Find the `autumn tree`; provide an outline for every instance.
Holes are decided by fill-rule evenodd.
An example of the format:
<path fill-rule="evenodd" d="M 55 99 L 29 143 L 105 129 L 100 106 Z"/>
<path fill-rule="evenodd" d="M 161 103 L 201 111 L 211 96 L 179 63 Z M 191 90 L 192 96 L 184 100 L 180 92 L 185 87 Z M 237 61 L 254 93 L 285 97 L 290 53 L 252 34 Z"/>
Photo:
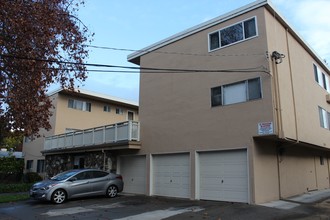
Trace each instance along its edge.
<path fill-rule="evenodd" d="M 75 81 L 81 82 L 85 80 L 87 76 L 86 69 L 82 64 L 88 55 L 88 51 L 84 45 L 89 41 L 92 35 L 78 18 L 77 13 L 78 9 L 84 2 L 80 0 L 0 0 L 0 122 L 3 123 L 0 127 L 10 130 L 22 131 L 27 136 L 36 135 L 41 128 L 50 129 L 49 118 L 51 115 L 51 102 L 47 95 L 49 86 L 53 83 L 58 83 L 64 88 L 73 89 Z"/>

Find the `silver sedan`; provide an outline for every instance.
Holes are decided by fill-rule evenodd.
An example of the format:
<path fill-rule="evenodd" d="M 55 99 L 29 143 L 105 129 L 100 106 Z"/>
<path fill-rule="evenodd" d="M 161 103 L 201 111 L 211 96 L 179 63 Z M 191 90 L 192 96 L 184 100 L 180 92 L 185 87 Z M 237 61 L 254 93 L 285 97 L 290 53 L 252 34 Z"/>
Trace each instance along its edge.
<path fill-rule="evenodd" d="M 123 190 L 124 183 L 121 175 L 117 174 L 109 173 L 104 171 L 93 169 L 78 169 L 66 171 L 55 176 L 50 179 L 35 183 L 30 190 L 30 197 L 35 199 L 51 201 L 57 204 L 60 204 L 64 202 L 68 199 L 89 196 L 104 195 L 111 198 L 117 196 L 117 194 Z"/>

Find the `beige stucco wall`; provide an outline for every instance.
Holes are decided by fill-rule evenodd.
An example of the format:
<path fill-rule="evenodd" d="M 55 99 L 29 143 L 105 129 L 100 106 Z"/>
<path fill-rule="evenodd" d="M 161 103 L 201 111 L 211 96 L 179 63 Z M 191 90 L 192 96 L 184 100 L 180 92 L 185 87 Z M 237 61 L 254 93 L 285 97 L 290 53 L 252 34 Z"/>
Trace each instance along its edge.
<path fill-rule="evenodd" d="M 279 165 L 280 171 L 280 175 L 281 197 L 285 198 L 313 190 L 329 188 L 329 174 L 327 160 L 327 156 L 324 152 L 310 149 L 303 149 L 302 151 L 302 146 L 296 145 L 298 146 L 291 146 L 284 148 L 280 157 Z M 325 156 L 323 165 L 320 164 L 320 156 Z"/>
<path fill-rule="evenodd" d="M 252 189 L 254 193 L 253 203 L 257 203 L 257 204 L 266 202 L 276 200 L 280 198 L 279 189 L 279 182 L 277 154 L 277 147 L 275 142 L 271 140 L 255 140 L 254 144 L 253 153 L 254 177 L 253 175 L 254 184 Z"/>
<path fill-rule="evenodd" d="M 271 181 L 275 178 L 267 178 L 266 186 L 260 182 L 254 183 L 254 177 L 264 180 L 263 174 L 267 174 L 274 169 L 267 159 L 271 158 L 276 165 L 272 148 L 268 148 L 260 152 L 261 161 L 253 165 L 254 142 L 252 137 L 258 135 L 257 126 L 259 122 L 274 122 L 274 116 L 272 98 L 272 75 L 259 71 L 248 73 L 235 72 L 227 73 L 220 72 L 210 73 L 205 72 L 199 73 L 149 73 L 142 71 L 140 81 L 140 115 L 142 148 L 139 153 L 144 154 L 186 152 L 190 153 L 191 159 L 191 197 L 195 198 L 196 179 L 195 172 L 195 155 L 197 151 L 239 149 L 248 148 L 250 188 L 249 194 L 253 203 L 256 199 L 260 201 L 266 198 L 276 198 L 278 192 L 267 191 L 269 183 L 275 190 L 278 186 Z M 267 46 L 266 39 L 266 30 L 262 28 L 265 22 L 262 9 L 258 9 L 256 12 L 244 14 L 232 20 L 200 32 L 175 42 L 159 49 L 160 52 L 165 51 L 171 54 L 151 53 L 141 57 L 141 67 L 211 70 L 244 69 L 262 66 L 268 69 L 269 61 L 266 57 Z M 260 76 L 262 84 L 262 99 L 218 107 L 211 107 L 211 88 Z M 208 33 L 251 17 L 257 15 L 259 37 L 208 53 Z M 269 194 L 260 198 L 254 195 L 254 190 L 259 190 L 261 194 Z M 204 54 L 207 56 L 191 55 L 176 55 L 175 52 L 189 54 Z"/>
<path fill-rule="evenodd" d="M 58 103 L 56 107 L 57 116 L 56 119 L 55 134 L 65 133 L 65 128 L 78 129 L 85 129 L 105 125 L 126 121 L 128 120 L 127 115 L 129 110 L 130 111 L 134 112 L 134 120 L 138 121 L 138 113 L 137 109 L 130 108 L 119 105 L 113 104 L 110 102 L 105 102 L 97 101 L 90 99 L 83 98 L 59 94 L 58 99 Z M 68 108 L 68 98 L 84 101 L 90 102 L 92 107 L 91 108 L 91 112 Z M 112 111 L 108 112 L 104 112 L 103 109 L 104 105 L 110 105 Z M 122 115 L 116 113 L 116 108 L 123 108 L 124 112 Z"/>
<path fill-rule="evenodd" d="M 326 153 L 322 150 L 310 150 L 304 145 L 294 150 L 289 149 L 285 155 L 278 156 L 279 150 L 282 146 L 273 139 L 253 139 L 257 134 L 257 122 L 274 122 L 275 135 L 288 140 L 299 141 L 322 147 L 328 147 L 330 142 L 330 131 L 320 127 L 318 105 L 330 112 L 329 105 L 325 100 L 326 91 L 314 81 L 313 64 L 315 60 L 287 30 L 264 8 L 260 8 L 252 12 L 247 13 L 226 22 L 177 41 L 158 49 L 157 53 L 150 53 L 140 57 L 141 67 L 188 69 L 229 69 L 249 68 L 262 66 L 269 70 L 270 74 L 258 72 L 252 73 L 153 73 L 141 72 L 140 87 L 140 115 L 142 148 L 139 153 L 143 154 L 185 152 L 190 152 L 191 158 L 191 174 L 192 198 L 195 192 L 195 167 L 194 152 L 201 150 L 219 150 L 241 148 L 248 148 L 250 199 L 252 203 L 259 203 L 284 198 L 314 189 L 323 189 L 329 187 L 329 171 L 327 159 L 324 166 L 317 163 L 318 158 Z M 263 99 L 249 102 L 211 108 L 210 88 L 248 79 L 260 76 L 262 83 Z M 253 16 L 257 16 L 259 37 L 208 53 L 208 34 L 221 28 Z M 271 59 L 271 54 L 274 50 L 286 55 L 281 64 L 276 65 Z M 276 91 L 279 91 L 278 101 L 280 106 L 276 106 Z M 279 87 L 274 86 L 277 76 Z M 207 56 L 198 56 L 203 53 Z"/>
<path fill-rule="evenodd" d="M 257 135 L 257 122 L 273 121 L 271 86 L 271 78 L 269 74 L 260 72 L 245 73 L 237 72 L 225 73 L 221 72 L 211 73 L 147 73 L 142 71 L 140 82 L 140 104 L 141 138 L 143 142 L 141 153 L 156 152 L 189 151 L 195 149 L 226 149 L 248 147 L 251 137 Z M 182 69 L 205 69 L 209 70 L 249 68 L 269 65 L 265 55 L 266 45 L 265 30 L 259 28 L 259 37 L 209 53 L 208 48 L 208 33 L 255 15 L 255 13 L 248 13 L 232 20 L 180 40 L 158 50 L 161 51 L 198 54 L 206 54 L 206 56 L 190 55 L 181 55 L 158 53 L 151 53 L 141 57 L 141 67 L 171 68 Z M 259 100 L 211 108 L 211 88 L 218 86 L 253 78 L 261 76 L 263 97 Z M 257 10 L 258 26 L 262 27 L 263 21 L 262 10 Z"/>
<path fill-rule="evenodd" d="M 36 172 L 37 170 L 37 161 L 39 160 L 43 160 L 45 159 L 41 152 L 42 149 L 43 151 L 44 140 L 44 136 L 54 135 L 55 120 L 57 114 L 56 109 L 51 109 L 52 115 L 49 119 L 49 123 L 51 124 L 52 128 L 48 131 L 44 130 L 46 129 L 41 129 L 40 133 L 40 137 L 34 137 L 34 139 L 30 140 L 31 139 L 24 138 L 23 145 L 23 149 L 22 149 L 24 156 L 25 165 L 24 169 L 26 169 L 26 166 L 27 160 L 33 160 L 33 162 L 31 170 L 25 170 L 25 172 L 30 171 Z M 53 106 L 57 106 L 57 94 L 54 95 L 50 97 Z"/>
<path fill-rule="evenodd" d="M 265 10 L 267 33 L 268 50 L 270 54 L 274 51 L 284 54 L 283 62 L 276 65 L 270 60 L 272 75 L 274 79 L 278 76 L 279 87 L 277 88 L 279 92 L 279 110 L 276 115 L 279 115 L 283 130 L 283 138 L 292 141 L 285 144 L 280 143 L 269 148 L 267 144 L 257 144 L 254 153 L 255 192 L 256 204 L 273 199 L 284 198 L 304 193 L 310 190 L 329 188 L 329 170 L 326 158 L 328 154 L 327 152 L 330 142 L 330 132 L 320 126 L 318 106 L 320 106 L 328 111 L 330 105 L 326 102 L 325 95 L 327 94 L 326 90 L 319 86 L 314 78 L 313 63 L 317 63 L 315 58 L 309 53 L 306 50 L 278 20 L 274 19 L 272 14 Z M 320 156 L 325 157 L 324 161 L 324 165 L 320 165 Z M 311 146 L 318 146 L 320 150 L 312 150 Z M 301 144 L 298 142 L 308 143 L 310 146 Z M 270 183 L 265 176 L 273 180 Z M 274 175 L 270 177 L 268 172 L 270 172 Z M 272 155 L 267 153 L 272 151 Z M 267 184 L 263 184 L 266 179 Z M 277 154 L 279 155 L 276 163 Z M 322 65 L 318 63 L 319 68 Z M 278 170 L 274 169 L 278 166 Z M 268 148 L 268 150 L 262 148 Z"/>

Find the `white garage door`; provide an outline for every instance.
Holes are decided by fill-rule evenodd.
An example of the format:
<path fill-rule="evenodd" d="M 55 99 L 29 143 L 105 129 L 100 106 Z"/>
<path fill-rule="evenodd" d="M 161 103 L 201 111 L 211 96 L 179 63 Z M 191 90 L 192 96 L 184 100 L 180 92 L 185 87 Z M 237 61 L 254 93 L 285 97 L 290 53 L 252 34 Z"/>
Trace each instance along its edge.
<path fill-rule="evenodd" d="M 146 157 L 144 156 L 123 156 L 121 157 L 120 158 L 120 172 L 123 177 L 124 181 L 124 192 L 130 193 L 145 194 L 146 194 Z"/>
<path fill-rule="evenodd" d="M 170 154 L 166 155 L 157 155 L 153 156 L 153 194 L 155 195 L 175 197 L 186 198 L 190 198 L 190 159 L 189 154 Z"/>
<path fill-rule="evenodd" d="M 200 180 L 199 184 L 200 188 L 200 199 L 211 200 L 223 201 L 242 202 L 248 202 L 248 186 L 247 163 L 247 155 L 246 150 L 238 150 L 236 151 L 208 152 L 199 153 Z"/>

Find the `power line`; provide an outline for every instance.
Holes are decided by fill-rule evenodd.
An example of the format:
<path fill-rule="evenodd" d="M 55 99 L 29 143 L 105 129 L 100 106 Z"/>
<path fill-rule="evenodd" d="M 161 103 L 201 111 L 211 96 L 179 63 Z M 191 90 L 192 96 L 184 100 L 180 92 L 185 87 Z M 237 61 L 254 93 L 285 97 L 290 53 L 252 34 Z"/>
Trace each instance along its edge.
<path fill-rule="evenodd" d="M 80 65 L 90 67 L 109 68 L 130 69 L 137 70 L 148 73 L 148 71 L 160 73 L 163 71 L 184 73 L 209 72 L 260 72 L 269 73 L 269 71 L 263 66 L 249 68 L 237 69 L 186 69 L 168 68 L 164 68 L 142 67 L 125 66 L 117 65 L 102 64 L 86 63 L 81 63 L 66 61 L 56 60 L 52 60 L 33 58 L 16 56 L 8 55 L 2 55 L 4 54 L 0 55 L 0 56 L 14 59 L 29 60 L 37 61 L 42 62 L 55 63 L 62 64 L 75 65 L 79 66 Z"/>
<path fill-rule="evenodd" d="M 139 50 L 122 48 L 110 47 L 103 46 L 89 45 L 84 45 L 82 46 L 89 47 L 98 49 L 111 50 L 129 52 L 136 52 L 155 53 L 162 54 L 181 55 L 194 56 L 198 56 L 221 57 L 231 57 L 250 56 L 265 56 L 265 53 L 247 54 L 204 54 L 192 53 L 174 52 L 165 51 L 155 50 L 142 50 L 144 49 Z"/>

